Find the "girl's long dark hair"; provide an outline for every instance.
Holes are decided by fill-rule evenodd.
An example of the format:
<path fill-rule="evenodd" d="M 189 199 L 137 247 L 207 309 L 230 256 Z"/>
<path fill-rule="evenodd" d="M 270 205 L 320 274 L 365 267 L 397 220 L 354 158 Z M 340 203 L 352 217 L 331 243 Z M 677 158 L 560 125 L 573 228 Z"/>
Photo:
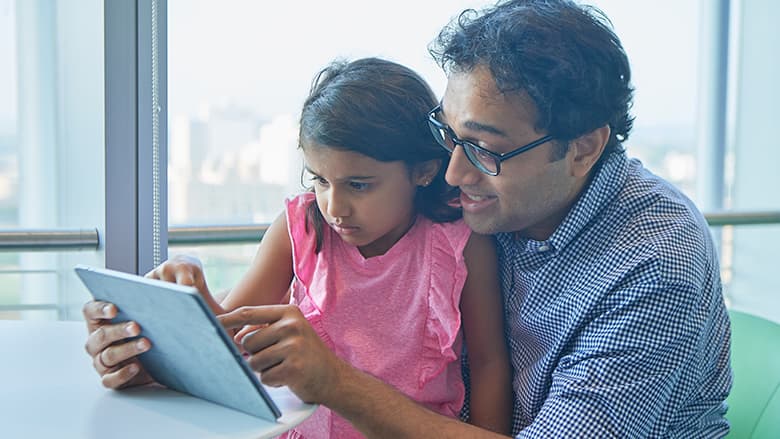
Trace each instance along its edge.
<path fill-rule="evenodd" d="M 377 58 L 365 58 L 350 62 L 336 61 L 327 66 L 315 77 L 308 97 L 304 103 L 300 119 L 299 148 L 314 144 L 360 153 L 381 162 L 402 161 L 411 169 L 414 165 L 432 160 L 441 160 L 439 171 L 428 186 L 418 188 L 414 205 L 417 212 L 436 222 L 449 222 L 461 217 L 460 209 L 450 204 L 459 192 L 445 182 L 444 178 L 450 155 L 436 143 L 427 125 L 427 114 L 437 103 L 433 92 L 425 80 L 412 70 L 397 63 Z M 315 230 L 317 241 L 316 252 L 321 249 L 323 220 L 316 203 L 312 203 L 307 212 L 307 230 L 310 223 Z"/>

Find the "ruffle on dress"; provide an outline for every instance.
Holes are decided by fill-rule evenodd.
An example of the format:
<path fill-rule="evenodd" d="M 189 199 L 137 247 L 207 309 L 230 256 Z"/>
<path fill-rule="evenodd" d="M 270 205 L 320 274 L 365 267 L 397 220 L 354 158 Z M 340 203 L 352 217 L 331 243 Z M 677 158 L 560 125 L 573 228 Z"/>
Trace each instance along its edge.
<path fill-rule="evenodd" d="M 460 346 L 454 346 L 459 337 L 461 325 L 460 300 L 463 287 L 468 276 L 463 255 L 463 250 L 471 233 L 469 229 L 461 224 L 433 224 L 436 233 L 432 234 L 431 245 L 431 284 L 428 297 L 428 312 L 423 343 L 421 369 L 418 379 L 418 384 L 420 388 L 444 371 L 448 364 L 458 359 Z"/>
<path fill-rule="evenodd" d="M 288 232 L 289 236 L 303 236 L 310 235 L 313 239 L 303 239 L 298 241 L 292 246 L 293 260 L 293 266 L 297 269 L 296 275 L 306 285 L 310 285 L 315 268 L 315 264 L 306 264 L 302 263 L 307 256 L 315 255 L 316 239 L 313 238 L 315 233 L 312 226 L 306 230 L 307 219 L 305 218 L 308 205 L 314 201 L 315 197 L 315 193 L 304 193 L 293 198 L 285 200 Z M 302 218 L 291 218 L 290 215 L 300 216 Z"/>

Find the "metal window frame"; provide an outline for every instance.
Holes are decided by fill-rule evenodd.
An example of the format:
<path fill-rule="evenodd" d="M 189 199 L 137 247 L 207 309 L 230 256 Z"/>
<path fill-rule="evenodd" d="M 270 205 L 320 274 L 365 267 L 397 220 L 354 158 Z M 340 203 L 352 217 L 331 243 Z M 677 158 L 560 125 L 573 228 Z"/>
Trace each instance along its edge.
<path fill-rule="evenodd" d="M 106 267 L 131 273 L 145 273 L 167 257 L 167 238 L 167 106 L 167 2 L 163 0 L 137 0 L 117 1 L 105 0 L 104 5 L 105 25 L 105 160 L 106 186 L 105 259 Z"/>

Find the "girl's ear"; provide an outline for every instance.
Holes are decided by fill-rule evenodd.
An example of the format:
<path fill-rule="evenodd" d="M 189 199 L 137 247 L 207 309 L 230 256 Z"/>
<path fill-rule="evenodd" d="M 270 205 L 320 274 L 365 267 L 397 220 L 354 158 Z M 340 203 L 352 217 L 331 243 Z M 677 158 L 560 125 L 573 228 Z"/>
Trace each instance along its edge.
<path fill-rule="evenodd" d="M 440 158 L 427 161 L 416 164 L 415 168 L 412 175 L 414 184 L 420 186 L 427 186 L 431 183 L 441 167 L 442 161 Z"/>

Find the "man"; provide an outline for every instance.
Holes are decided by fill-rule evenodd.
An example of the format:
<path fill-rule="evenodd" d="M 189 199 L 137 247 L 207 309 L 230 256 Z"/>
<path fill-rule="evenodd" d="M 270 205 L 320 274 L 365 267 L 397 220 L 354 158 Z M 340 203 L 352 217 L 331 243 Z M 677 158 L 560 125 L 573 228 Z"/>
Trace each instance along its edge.
<path fill-rule="evenodd" d="M 631 131 L 632 119 L 628 113 L 632 96 L 628 61 L 618 39 L 600 12 L 565 0 L 521 0 L 504 2 L 481 13 L 466 12 L 441 34 L 431 51 L 448 73 L 448 84 L 440 106 L 431 110 L 428 122 L 436 139 L 453 154 L 446 175 L 449 183 L 460 188 L 464 219 L 476 232 L 497 235 L 508 339 L 514 372 L 514 435 L 525 437 L 718 437 L 728 432 L 724 401 L 732 384 L 729 363 L 729 323 L 722 297 L 716 254 L 704 219 L 684 195 L 625 156 L 621 144 Z M 219 318 L 226 327 L 268 323 L 268 327 L 243 341 L 253 367 L 268 385 L 287 385 L 304 400 L 324 404 L 344 416 L 369 437 L 493 437 L 497 435 L 426 410 L 383 383 L 347 365 L 328 350 L 293 306 L 238 309 Z M 140 381 L 133 344 L 108 345 L 127 336 L 107 325 L 96 331 L 116 310 L 94 303 L 84 306 L 92 334 L 86 345 L 106 386 L 117 387 Z M 197 264 L 171 264 L 155 271 L 154 276 L 205 287 Z"/>

